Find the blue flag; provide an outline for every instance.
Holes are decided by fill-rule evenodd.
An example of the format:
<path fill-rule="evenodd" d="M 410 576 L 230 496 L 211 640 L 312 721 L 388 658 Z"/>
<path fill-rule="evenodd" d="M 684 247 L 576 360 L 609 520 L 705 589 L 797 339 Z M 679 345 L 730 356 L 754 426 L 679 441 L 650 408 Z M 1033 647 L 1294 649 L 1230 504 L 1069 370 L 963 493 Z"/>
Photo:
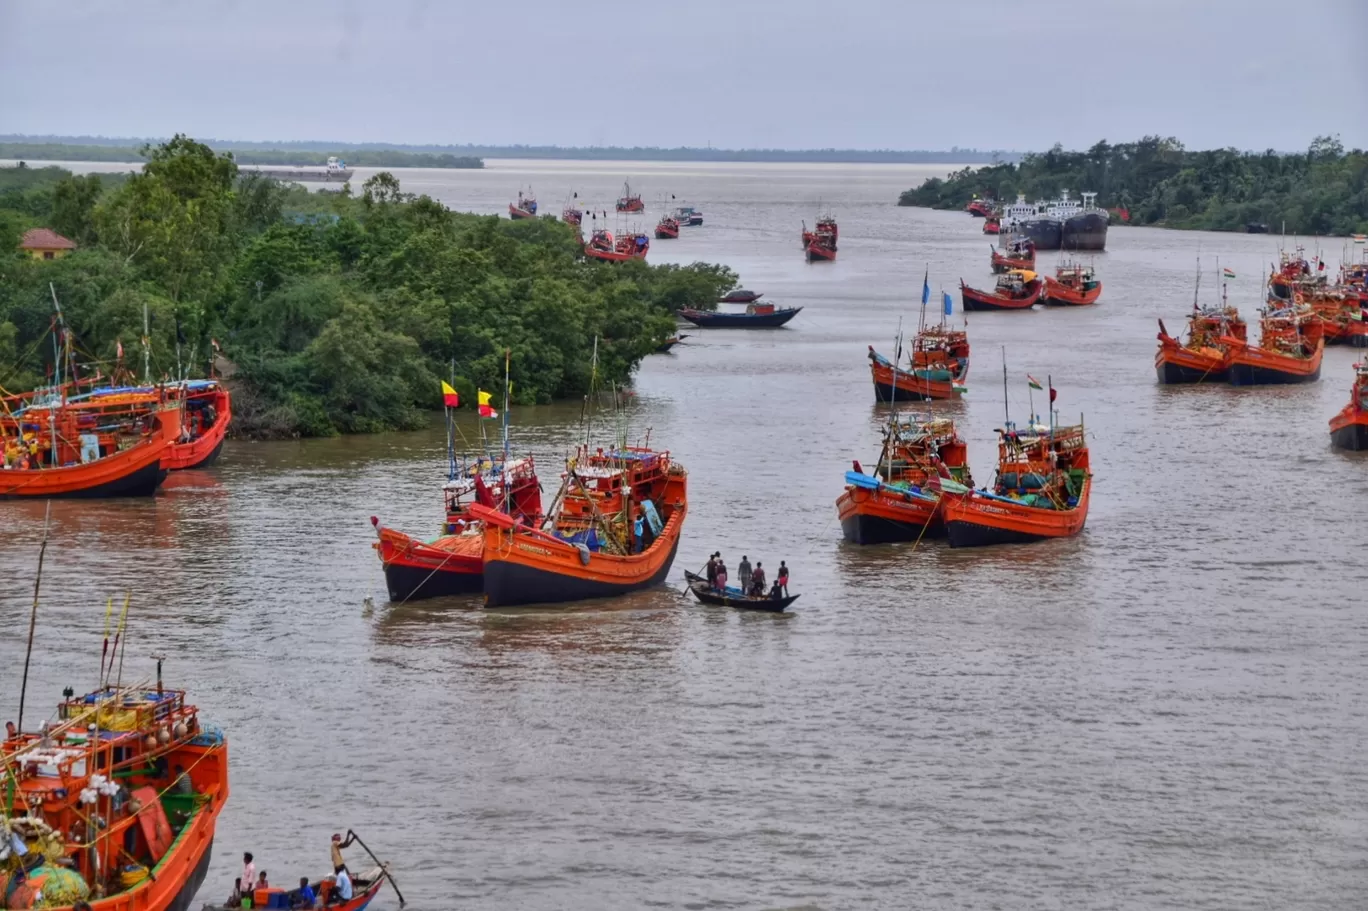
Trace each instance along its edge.
<path fill-rule="evenodd" d="M 924 277 L 924 281 L 921 301 L 924 307 L 928 303 L 930 294 L 929 285 L 929 267 L 926 274 Z"/>
<path fill-rule="evenodd" d="M 952 314 L 953 310 L 952 296 L 947 292 L 943 292 L 943 302 L 944 314 L 948 316 Z"/>

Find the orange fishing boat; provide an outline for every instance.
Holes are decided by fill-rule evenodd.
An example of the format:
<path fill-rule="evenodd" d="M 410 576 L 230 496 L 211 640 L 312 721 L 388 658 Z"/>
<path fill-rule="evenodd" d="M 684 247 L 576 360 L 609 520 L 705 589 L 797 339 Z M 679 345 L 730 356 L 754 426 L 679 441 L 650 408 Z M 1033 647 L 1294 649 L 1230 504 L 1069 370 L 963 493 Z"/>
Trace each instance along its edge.
<path fill-rule="evenodd" d="M 644 211 L 644 201 L 640 195 L 632 193 L 628 182 L 624 182 L 624 195 L 617 200 L 615 205 L 616 211 L 624 213 L 636 213 Z"/>
<path fill-rule="evenodd" d="M 527 192 L 519 191 L 517 202 L 508 204 L 509 217 L 514 220 L 531 219 L 537 218 L 538 203 L 530 188 Z"/>
<path fill-rule="evenodd" d="M 1030 310 L 1039 299 L 1043 289 L 1043 283 L 1034 271 L 1023 270 L 1013 270 L 998 277 L 994 291 L 987 292 L 969 287 L 961 279 L 961 288 L 963 307 L 967 311 Z"/>
<path fill-rule="evenodd" d="M 616 238 L 609 230 L 594 230 L 584 248 L 584 255 L 588 258 L 611 262 L 621 262 L 633 259 L 645 259 L 649 249 L 650 237 L 641 233 L 628 233 Z"/>
<path fill-rule="evenodd" d="M 232 418 L 231 397 L 227 389 L 216 379 L 187 381 L 161 386 L 102 387 L 81 395 L 67 397 L 67 405 L 74 409 L 108 411 L 120 408 L 153 410 L 165 402 L 180 403 L 182 420 L 181 432 L 162 459 L 162 468 L 173 471 L 209 467 L 220 456 Z"/>
<path fill-rule="evenodd" d="M 939 481 L 942 493 L 941 507 L 949 543 L 953 548 L 1029 542 L 1077 535 L 1083 530 L 1087 516 L 1091 483 L 1090 463 L 1084 428 L 1081 424 L 1067 427 L 1035 425 L 1020 431 L 1009 423 L 999 431 L 999 460 L 993 492 L 974 490 L 966 484 L 944 479 Z"/>
<path fill-rule="evenodd" d="M 876 544 L 944 536 L 944 525 L 939 513 L 940 492 L 927 486 L 930 479 L 947 478 L 972 488 L 973 483 L 967 463 L 967 447 L 958 435 L 953 420 L 932 418 L 900 422 L 895 417 L 887 426 L 875 475 L 865 474 L 858 461 L 846 476 L 846 489 L 835 502 L 845 539 L 856 544 Z"/>
<path fill-rule="evenodd" d="M 1184 343 L 1168 334 L 1163 320 L 1159 320 L 1159 348 L 1155 360 L 1156 373 L 1161 384 L 1188 384 L 1208 382 L 1227 382 L 1230 365 L 1227 345 L 1221 339 L 1231 337 L 1244 341 L 1248 328 L 1235 307 L 1226 306 L 1219 308 L 1194 309 L 1188 320 L 1188 341 Z"/>
<path fill-rule="evenodd" d="M 674 239 L 679 237 L 680 224 L 677 219 L 669 215 L 662 217 L 655 228 L 655 237 L 658 239 Z"/>
<path fill-rule="evenodd" d="M 568 464 L 557 500 L 560 506 L 544 531 L 532 528 L 505 514 L 476 503 L 470 514 L 484 523 L 484 587 L 487 607 L 536 603 L 563 602 L 620 595 L 663 583 L 672 564 L 687 511 L 687 473 L 665 453 L 647 448 L 625 447 L 608 452 L 580 450 Z"/>
<path fill-rule="evenodd" d="M 1094 304 L 1100 295 L 1102 288 L 1101 282 L 1097 280 L 1093 267 L 1067 262 L 1058 264 L 1055 277 L 1045 276 L 1041 301 L 1046 305 L 1081 306 Z"/>
<path fill-rule="evenodd" d="M 163 687 L 159 660 L 155 684 L 120 685 L 107 683 L 91 693 L 59 702 L 56 718 L 32 732 L 11 726 L 3 745 L 3 769 L 8 798 L 0 807 L 2 828 L 12 835 L 0 854 L 0 890 L 10 908 L 31 907 L 69 909 L 84 901 L 92 911 L 182 911 L 189 907 L 207 872 L 218 817 L 229 795 L 227 742 L 219 729 L 203 722 L 183 691 Z"/>
<path fill-rule="evenodd" d="M 1000 216 L 994 214 L 986 217 L 982 228 L 983 233 L 989 235 L 998 235 L 1001 231 L 1001 223 Z"/>
<path fill-rule="evenodd" d="M 1011 239 L 1004 251 L 999 247 L 990 247 L 990 264 L 994 273 L 999 274 L 1015 270 L 1035 270 L 1035 244 L 1027 237 L 1019 236 Z"/>
<path fill-rule="evenodd" d="M 508 460 L 507 466 L 501 460 L 481 459 L 454 474 L 443 487 L 446 515 L 442 534 L 428 542 L 380 525 L 378 517 L 370 518 L 379 540 L 373 545 L 381 562 L 391 601 L 399 602 L 451 595 L 474 594 L 483 590 L 484 535 L 482 525 L 469 511 L 477 504 L 509 514 L 519 522 L 534 526 L 541 521 L 540 486 L 531 457 Z"/>
<path fill-rule="evenodd" d="M 1368 450 L 1368 360 L 1354 365 L 1355 375 L 1349 403 L 1329 421 L 1332 445 L 1338 448 L 1356 451 Z"/>
<path fill-rule="evenodd" d="M 912 341 L 909 368 L 900 368 L 869 345 L 868 354 L 877 402 L 955 400 L 965 392 L 964 381 L 968 373 L 970 348 L 966 331 L 949 329 L 944 326 L 933 326 L 921 330 Z"/>
<path fill-rule="evenodd" d="M 0 471 L 0 498 L 97 498 L 152 495 L 167 476 L 163 462 L 182 433 L 181 404 L 172 401 L 162 406 L 137 412 L 119 411 L 120 406 L 35 404 L 9 416 L 0 417 L 0 451 L 9 468 Z"/>
<path fill-rule="evenodd" d="M 1228 336 L 1219 340 L 1227 349 L 1230 382 L 1237 386 L 1304 383 L 1318 380 L 1325 345 L 1322 323 L 1308 306 L 1277 307 L 1271 305 L 1262 312 L 1260 345 L 1255 347 L 1240 339 Z"/>
<path fill-rule="evenodd" d="M 803 232 L 805 256 L 808 262 L 835 261 L 837 254 L 839 230 L 835 219 L 829 215 L 818 220 L 815 232 Z"/>

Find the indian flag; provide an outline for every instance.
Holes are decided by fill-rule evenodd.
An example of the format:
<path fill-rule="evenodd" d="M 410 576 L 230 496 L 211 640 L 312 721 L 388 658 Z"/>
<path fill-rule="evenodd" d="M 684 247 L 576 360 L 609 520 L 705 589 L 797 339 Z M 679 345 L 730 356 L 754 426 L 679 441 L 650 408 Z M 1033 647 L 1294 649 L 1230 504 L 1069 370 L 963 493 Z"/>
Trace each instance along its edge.
<path fill-rule="evenodd" d="M 1351 235 L 1354 244 L 1359 245 L 1365 244 L 1368 240 L 1368 235 L 1360 234 Z"/>
<path fill-rule="evenodd" d="M 1029 387 L 1035 390 L 1044 390 L 1042 384 L 1035 378 L 1028 374 L 1027 377 Z"/>
<path fill-rule="evenodd" d="M 1222 272 L 1225 279 L 1233 279 L 1236 277 L 1236 273 L 1232 270 L 1228 268 L 1223 268 Z"/>

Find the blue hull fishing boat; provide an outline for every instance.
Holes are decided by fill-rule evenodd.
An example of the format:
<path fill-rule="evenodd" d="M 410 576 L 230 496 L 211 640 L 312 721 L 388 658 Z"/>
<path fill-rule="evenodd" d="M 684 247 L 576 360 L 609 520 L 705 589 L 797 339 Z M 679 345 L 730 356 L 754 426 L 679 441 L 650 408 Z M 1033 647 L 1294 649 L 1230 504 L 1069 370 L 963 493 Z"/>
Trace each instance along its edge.
<path fill-rule="evenodd" d="M 776 328 L 784 325 L 801 311 L 802 307 L 795 307 L 776 309 L 772 304 L 750 304 L 744 313 L 717 312 L 681 309 L 678 315 L 701 328 Z"/>

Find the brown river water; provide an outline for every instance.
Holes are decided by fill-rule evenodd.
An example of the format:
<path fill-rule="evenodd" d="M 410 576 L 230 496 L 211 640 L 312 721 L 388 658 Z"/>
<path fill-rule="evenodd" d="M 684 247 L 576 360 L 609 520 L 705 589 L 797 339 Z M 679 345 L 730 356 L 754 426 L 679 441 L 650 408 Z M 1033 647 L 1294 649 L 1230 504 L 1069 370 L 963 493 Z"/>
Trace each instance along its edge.
<path fill-rule="evenodd" d="M 768 298 L 806 308 L 784 331 L 690 331 L 685 345 L 644 362 L 622 422 L 688 466 L 692 507 L 670 588 L 573 608 L 487 612 L 471 599 L 388 605 L 368 516 L 416 533 L 436 533 L 445 456 L 442 431 L 282 443 L 230 443 L 216 469 L 173 476 L 151 501 L 56 503 L 27 704 L 49 711 L 63 686 L 94 687 L 106 597 L 133 592 L 128 674 L 146 675 L 154 654 L 232 742 L 232 788 L 202 900 L 226 896 L 243 849 L 277 880 L 325 870 L 329 834 L 352 827 L 392 863 L 411 909 L 1320 908 L 1358 906 L 1368 885 L 1365 666 L 1368 632 L 1358 576 L 1368 461 L 1330 449 L 1326 420 L 1347 400 L 1354 350 L 1328 349 L 1319 384 L 1258 389 L 1158 387 L 1152 366 L 1157 316 L 1177 330 L 1192 302 L 1195 264 L 1235 269 L 1229 296 L 1252 319 L 1279 238 L 1115 227 L 1096 263 L 1105 292 L 1093 309 L 970 315 L 973 362 L 967 400 L 953 407 L 981 484 L 991 479 L 1002 409 L 1002 346 L 1006 346 L 1013 417 L 1027 417 L 1026 373 L 1055 381 L 1062 420 L 1086 416 L 1096 480 L 1087 530 L 1077 539 L 1015 548 L 953 551 L 940 542 L 861 548 L 843 543 L 833 506 L 852 458 L 874 460 L 884 413 L 874 402 L 864 349 L 891 350 L 899 319 L 914 325 L 924 269 L 934 290 L 988 282 L 988 239 L 969 215 L 894 207 L 898 191 L 945 167 L 494 162 L 483 172 L 399 172 L 405 186 L 460 208 L 497 213 L 528 182 L 555 213 L 571 189 L 610 208 L 625 176 L 648 198 L 648 229 L 665 193 L 702 208 L 706 224 L 652 245 L 651 262 L 725 261 Z M 692 604 L 678 577 L 713 551 L 790 565 L 799 599 L 790 615 L 742 615 Z M 15 711 L 43 503 L 0 503 L 5 718 Z M 580 434 L 578 405 L 514 409 L 514 447 L 537 455 L 549 496 L 560 458 Z M 842 223 L 840 261 L 808 266 L 798 249 L 801 220 L 813 221 L 821 201 Z"/>

